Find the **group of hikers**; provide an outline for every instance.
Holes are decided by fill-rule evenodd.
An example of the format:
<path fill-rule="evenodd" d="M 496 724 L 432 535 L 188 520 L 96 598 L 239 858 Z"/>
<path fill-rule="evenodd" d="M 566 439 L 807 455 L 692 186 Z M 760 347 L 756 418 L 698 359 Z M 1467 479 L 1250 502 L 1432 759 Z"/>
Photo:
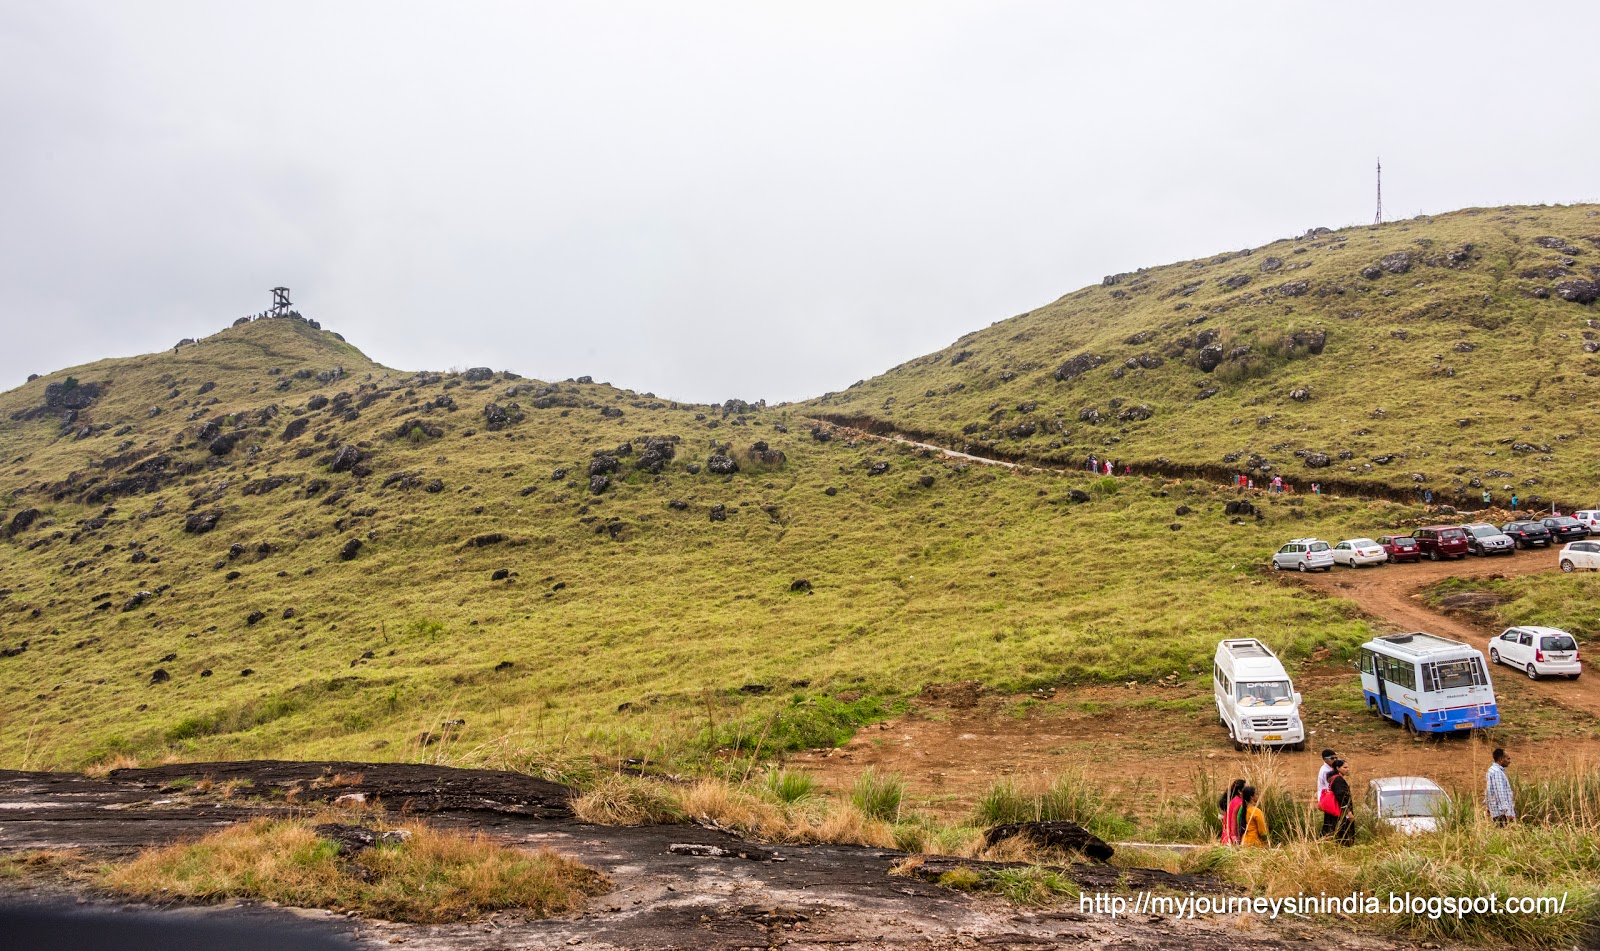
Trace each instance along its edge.
<path fill-rule="evenodd" d="M 1321 836 L 1345 846 L 1353 845 L 1355 838 L 1353 799 L 1348 779 L 1350 765 L 1331 748 L 1322 750 L 1322 764 L 1318 771 L 1316 799 L 1317 807 L 1322 816 Z M 1220 840 L 1225 845 L 1264 848 L 1270 844 L 1265 814 L 1257 804 L 1258 791 L 1243 779 L 1235 779 L 1218 801 L 1222 817 Z M 1485 807 L 1491 820 L 1502 827 L 1516 820 L 1513 792 L 1505 770 L 1512 760 L 1503 748 L 1495 748 L 1486 776 Z"/>
<path fill-rule="evenodd" d="M 1125 465 L 1119 460 L 1102 460 L 1091 454 L 1085 462 L 1085 469 L 1091 472 L 1108 476 L 1114 476 L 1119 474 L 1130 477 L 1133 473 L 1131 465 Z"/>

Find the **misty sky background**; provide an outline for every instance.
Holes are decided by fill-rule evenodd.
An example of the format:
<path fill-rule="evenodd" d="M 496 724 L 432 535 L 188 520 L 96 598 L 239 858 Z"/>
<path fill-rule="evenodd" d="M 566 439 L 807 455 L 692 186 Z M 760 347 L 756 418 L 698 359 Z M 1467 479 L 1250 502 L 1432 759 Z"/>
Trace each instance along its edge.
<path fill-rule="evenodd" d="M 0 390 L 71 364 L 162 349 L 267 307 L 270 286 L 290 285 L 298 308 L 387 365 L 410 370 L 487 365 L 549 380 L 581 375 L 686 401 L 797 400 L 840 388 L 1113 273 L 1262 244 L 1309 229 L 1371 222 L 1374 157 L 1383 156 L 1386 218 L 1472 206 L 1596 201 L 1597 74 L 1584 51 L 1600 20 L 1595 8 L 1378 4 L 748 3 L 0 2 Z"/>

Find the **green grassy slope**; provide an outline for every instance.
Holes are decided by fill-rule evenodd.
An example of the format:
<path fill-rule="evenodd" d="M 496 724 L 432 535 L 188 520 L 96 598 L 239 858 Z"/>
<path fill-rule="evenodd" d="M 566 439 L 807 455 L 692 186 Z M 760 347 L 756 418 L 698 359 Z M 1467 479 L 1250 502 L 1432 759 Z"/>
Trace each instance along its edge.
<path fill-rule="evenodd" d="M 802 406 L 803 412 L 925 435 L 981 453 L 1079 463 L 1090 453 L 1148 469 L 1221 475 L 1248 470 L 1258 478 L 1278 473 L 1302 485 L 1314 480 L 1400 498 L 1423 485 L 1443 498 L 1477 497 L 1485 485 L 1499 498 L 1554 499 L 1572 505 L 1600 505 L 1600 456 L 1590 448 L 1587 432 L 1600 365 L 1600 322 L 1591 298 L 1600 269 L 1600 210 L 1577 207 L 1470 209 L 1435 217 L 1302 236 L 1243 251 L 1124 274 L 963 337 L 947 348 Z"/>
<path fill-rule="evenodd" d="M 1288 534 L 1384 524 L 1409 514 L 1399 506 L 1324 498 L 1274 502 L 1260 523 L 1234 524 L 1206 484 L 1128 480 L 1113 484 L 963 465 L 878 441 L 820 440 L 785 409 L 687 406 L 591 383 L 542 384 L 505 375 L 403 373 L 373 364 L 343 342 L 295 321 L 261 321 L 225 331 L 189 348 L 61 371 L 0 396 L 0 766 L 75 765 L 113 755 L 431 757 L 417 736 L 459 718 L 448 742 L 457 758 L 522 766 L 565 751 L 681 760 L 705 749 L 705 734 L 746 745 L 781 710 L 767 747 L 814 742 L 930 682 L 970 678 L 1012 689 L 1074 681 L 1203 677 L 1216 638 L 1248 629 L 1297 658 L 1324 644 L 1345 651 L 1368 633 L 1342 606 L 1261 581 L 1261 559 Z M 67 424 L 45 389 L 70 377 L 99 394 Z M 597 495 L 587 473 L 595 452 L 617 456 L 619 468 Z M 651 436 L 678 440 L 657 474 L 642 466 Z M 716 476 L 705 467 L 723 445 L 740 471 Z M 1071 503 L 1069 489 L 1088 489 L 1090 502 Z M 489 403 L 509 417 L 491 430 Z"/>

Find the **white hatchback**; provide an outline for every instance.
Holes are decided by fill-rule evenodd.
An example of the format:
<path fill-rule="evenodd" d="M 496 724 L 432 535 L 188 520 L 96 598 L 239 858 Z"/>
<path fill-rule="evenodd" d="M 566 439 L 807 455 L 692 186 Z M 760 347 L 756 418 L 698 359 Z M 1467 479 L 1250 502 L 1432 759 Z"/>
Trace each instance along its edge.
<path fill-rule="evenodd" d="M 1303 572 L 1318 569 L 1331 571 L 1334 561 L 1327 542 L 1313 538 L 1293 539 L 1273 555 L 1271 564 L 1274 570 L 1297 569 Z"/>
<path fill-rule="evenodd" d="M 1543 676 L 1560 675 L 1575 679 L 1581 675 L 1582 669 L 1577 642 L 1569 632 L 1550 627 L 1525 625 L 1509 628 L 1489 642 L 1489 656 L 1492 662 L 1501 663 L 1523 670 L 1530 679 L 1538 679 Z"/>
<path fill-rule="evenodd" d="M 1581 510 L 1574 512 L 1572 517 L 1586 526 L 1592 534 L 1600 532 L 1600 509 L 1592 509 L 1588 510 Z"/>
<path fill-rule="evenodd" d="M 1387 561 L 1388 556 L 1386 550 L 1377 542 L 1368 537 L 1342 541 L 1332 547 L 1331 554 L 1335 563 L 1354 568 L 1369 565 L 1381 564 Z"/>
<path fill-rule="evenodd" d="M 1569 543 L 1558 553 L 1558 565 L 1563 572 L 1571 572 L 1581 569 L 1594 571 L 1600 569 L 1600 541 L 1578 541 Z"/>

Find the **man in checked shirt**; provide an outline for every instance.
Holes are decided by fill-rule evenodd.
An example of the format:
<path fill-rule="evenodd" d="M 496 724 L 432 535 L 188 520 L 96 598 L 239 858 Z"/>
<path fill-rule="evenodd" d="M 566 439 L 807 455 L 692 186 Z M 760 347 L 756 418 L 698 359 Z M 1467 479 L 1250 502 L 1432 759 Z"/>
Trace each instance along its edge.
<path fill-rule="evenodd" d="M 1497 825 L 1504 825 L 1515 820 L 1516 814 L 1514 806 L 1512 789 L 1504 769 L 1510 764 L 1510 758 L 1504 749 L 1496 748 L 1493 752 L 1493 763 L 1487 770 L 1485 804 L 1489 814 Z"/>

